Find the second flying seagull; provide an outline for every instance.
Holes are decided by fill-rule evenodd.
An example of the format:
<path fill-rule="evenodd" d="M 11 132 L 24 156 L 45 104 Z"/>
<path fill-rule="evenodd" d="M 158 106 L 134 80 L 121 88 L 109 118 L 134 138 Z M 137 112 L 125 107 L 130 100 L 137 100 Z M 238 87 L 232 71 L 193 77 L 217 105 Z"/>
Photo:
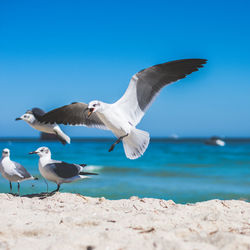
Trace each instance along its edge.
<path fill-rule="evenodd" d="M 24 114 L 20 117 L 16 118 L 16 121 L 21 120 L 22 120 L 28 123 L 30 126 L 39 131 L 50 134 L 54 134 L 58 139 L 61 143 L 65 145 L 66 143 L 70 144 L 70 138 L 64 133 L 63 132 L 57 124 L 46 124 L 39 121 L 39 118 L 43 116 L 45 113 L 44 111 L 39 108 L 34 108 L 31 110 L 29 110 Z"/>

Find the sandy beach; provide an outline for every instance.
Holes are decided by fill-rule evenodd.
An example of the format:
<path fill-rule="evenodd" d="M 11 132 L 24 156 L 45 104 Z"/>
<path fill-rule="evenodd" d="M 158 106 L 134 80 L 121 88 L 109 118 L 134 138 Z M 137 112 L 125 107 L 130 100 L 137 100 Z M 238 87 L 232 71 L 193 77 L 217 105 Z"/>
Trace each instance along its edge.
<path fill-rule="evenodd" d="M 250 204 L 244 201 L 234 200 L 213 200 L 184 205 L 176 204 L 170 200 L 132 197 L 128 199 L 118 200 L 108 200 L 104 198 L 97 198 L 85 197 L 77 194 L 63 193 L 57 193 L 52 196 L 44 198 L 39 196 L 29 197 L 16 197 L 9 194 L 0 194 L 0 219 L 1 223 L 0 232 L 0 249 L 128 249 L 250 249 Z"/>

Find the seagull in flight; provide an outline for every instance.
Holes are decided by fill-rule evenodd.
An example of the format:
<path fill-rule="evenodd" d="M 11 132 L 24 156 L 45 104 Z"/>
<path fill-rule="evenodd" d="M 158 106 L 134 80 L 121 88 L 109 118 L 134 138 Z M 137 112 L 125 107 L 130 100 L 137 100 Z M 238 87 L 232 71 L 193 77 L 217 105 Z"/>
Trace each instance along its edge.
<path fill-rule="evenodd" d="M 25 121 L 26 122 L 32 127 L 37 130 L 45 133 L 52 134 L 56 135 L 56 136 L 63 145 L 67 144 L 66 143 L 70 144 L 70 139 L 60 128 L 56 123 L 50 124 L 45 124 L 40 121 L 40 119 L 45 113 L 42 109 L 38 108 L 34 108 L 31 110 L 29 110 L 24 114 L 22 116 L 15 119 L 16 121 L 21 120 Z"/>
<path fill-rule="evenodd" d="M 88 104 L 77 102 L 52 110 L 41 117 L 41 121 L 52 124 L 55 123 L 69 125 L 81 125 L 89 127 L 95 127 L 103 129 L 111 130 L 117 138 L 114 144 L 110 147 L 109 152 L 113 150 L 116 144 L 122 141 L 126 156 L 130 159 L 136 159 L 143 155 L 149 144 L 150 138 L 149 133 L 145 131 L 137 129 L 136 127 L 162 88 L 167 85 L 181 79 L 203 67 L 207 60 L 203 59 L 183 59 L 181 60 L 172 61 L 150 67 L 140 71 L 133 76 L 125 93 L 119 100 L 114 103 L 110 104 L 100 101 L 92 101 Z"/>
<path fill-rule="evenodd" d="M 83 169 L 86 165 L 87 164 L 72 164 L 61 161 L 59 161 L 51 159 L 51 152 L 49 148 L 47 147 L 40 147 L 35 151 L 28 153 L 31 154 L 36 154 L 40 157 L 39 162 L 39 170 L 41 174 L 44 178 L 57 184 L 57 189 L 52 192 L 56 192 L 59 191 L 61 183 L 68 183 L 79 180 L 84 178 L 88 178 L 89 175 L 97 175 L 97 173 L 94 173 L 84 172 Z"/>
<path fill-rule="evenodd" d="M 9 181 L 10 187 L 10 191 L 12 194 L 12 182 L 17 182 L 18 184 L 18 193 L 20 196 L 20 182 L 24 181 L 25 180 L 38 180 L 38 178 L 34 177 L 28 173 L 28 171 L 19 163 L 15 162 L 10 159 L 10 150 L 6 148 L 2 150 L 2 157 L 0 160 L 0 171 L 3 177 Z"/>

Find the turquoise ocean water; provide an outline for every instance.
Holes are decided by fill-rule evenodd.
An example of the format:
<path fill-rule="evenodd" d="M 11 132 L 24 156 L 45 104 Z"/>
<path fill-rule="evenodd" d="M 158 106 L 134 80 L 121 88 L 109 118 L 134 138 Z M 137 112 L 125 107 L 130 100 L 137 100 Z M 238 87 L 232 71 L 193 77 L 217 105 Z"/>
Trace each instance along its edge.
<path fill-rule="evenodd" d="M 38 166 L 38 156 L 27 154 L 41 146 L 48 146 L 52 152 L 52 158 L 55 159 L 73 163 L 84 163 L 88 164 L 87 170 L 99 173 L 99 175 L 89 179 L 69 184 L 63 184 L 61 187 L 61 192 L 69 192 L 78 193 L 89 196 L 116 199 L 128 198 L 135 195 L 141 197 L 148 197 L 170 199 L 181 203 L 201 201 L 215 198 L 224 199 L 243 199 L 250 200 L 250 141 L 236 142 L 228 142 L 225 147 L 218 147 L 208 146 L 199 141 L 186 140 L 182 141 L 152 141 L 143 157 L 133 161 L 126 159 L 123 150 L 122 144 L 117 145 L 113 152 L 107 152 L 110 146 L 114 140 L 92 141 L 73 141 L 71 145 L 64 146 L 57 142 L 50 142 L 35 140 L 17 140 L 4 140 L 0 142 L 0 150 L 6 147 L 11 150 L 11 159 L 20 163 L 26 167 L 28 171 L 35 176 L 40 177 Z M 28 181 L 21 183 L 21 194 L 38 193 L 46 191 L 46 183 L 40 178 L 39 181 Z M 0 176 L 0 192 L 9 192 L 9 183 Z M 49 191 L 54 190 L 57 186 L 53 183 L 49 182 Z M 14 182 L 14 191 L 17 191 L 17 186 Z"/>

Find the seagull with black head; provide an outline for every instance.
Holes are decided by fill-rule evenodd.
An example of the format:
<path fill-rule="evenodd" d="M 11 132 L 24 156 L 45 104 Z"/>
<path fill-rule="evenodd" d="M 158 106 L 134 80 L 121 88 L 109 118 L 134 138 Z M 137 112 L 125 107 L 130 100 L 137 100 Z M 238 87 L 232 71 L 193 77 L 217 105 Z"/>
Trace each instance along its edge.
<path fill-rule="evenodd" d="M 63 145 L 68 144 L 66 143 L 70 144 L 70 137 L 65 134 L 56 123 L 50 124 L 46 124 L 41 121 L 40 118 L 45 115 L 45 113 L 42 109 L 38 108 L 34 108 L 30 110 L 29 110 L 24 114 L 20 117 L 16 118 L 16 121 L 21 120 L 22 120 L 26 122 L 33 128 L 39 131 L 50 134 L 54 134 Z"/>

